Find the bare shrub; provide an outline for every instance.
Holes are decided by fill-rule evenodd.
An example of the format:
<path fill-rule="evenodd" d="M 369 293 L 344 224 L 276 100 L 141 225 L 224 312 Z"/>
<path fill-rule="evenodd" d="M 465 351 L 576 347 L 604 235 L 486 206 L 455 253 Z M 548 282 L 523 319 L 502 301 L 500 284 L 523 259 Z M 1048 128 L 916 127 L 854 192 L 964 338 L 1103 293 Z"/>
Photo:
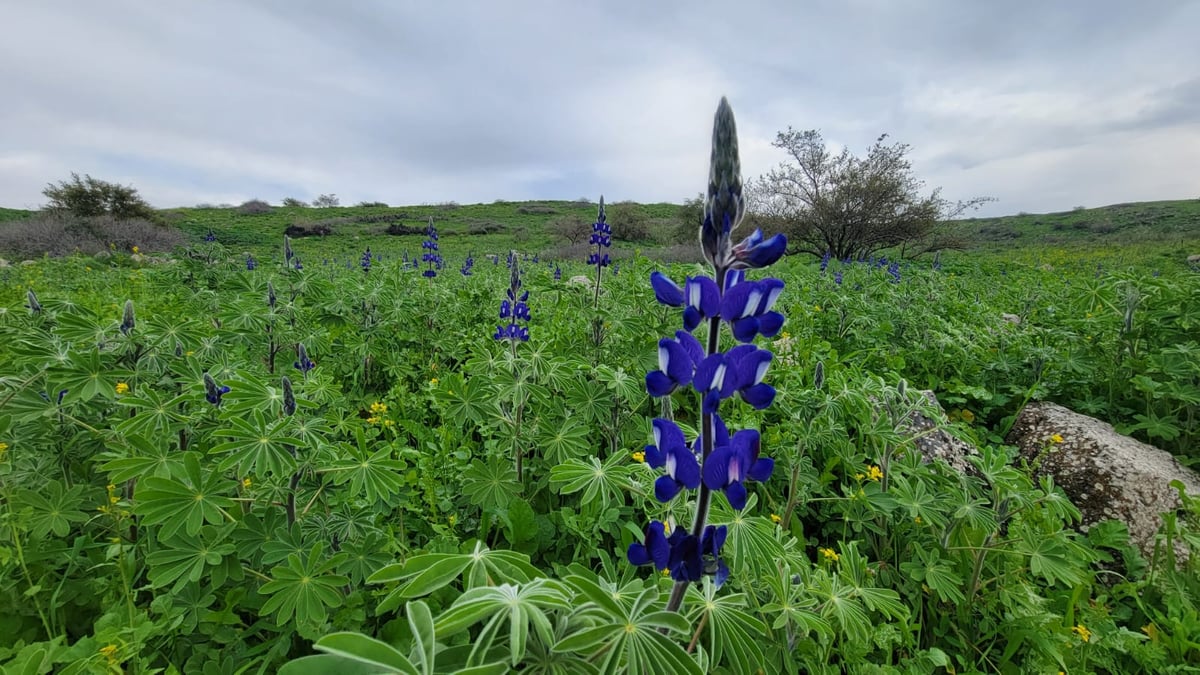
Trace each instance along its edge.
<path fill-rule="evenodd" d="M 290 225 L 285 229 L 284 234 L 293 238 L 298 238 L 318 236 L 327 236 L 333 233 L 332 227 L 327 224 L 321 223 L 307 223 L 303 224 L 295 223 Z"/>
<path fill-rule="evenodd" d="M 322 194 L 313 200 L 312 205 L 313 207 L 322 208 L 335 207 L 340 205 L 340 201 L 334 192 L 327 194 Z"/>
<path fill-rule="evenodd" d="M 502 233 L 509 229 L 506 225 L 492 221 L 482 220 L 473 220 L 468 224 L 467 235 L 482 235 Z"/>
<path fill-rule="evenodd" d="M 395 236 L 418 235 L 425 234 L 426 230 L 425 227 L 415 226 L 408 226 L 397 222 L 389 225 L 384 231 L 386 234 Z"/>
<path fill-rule="evenodd" d="M 25 258 L 37 257 L 42 255 L 61 256 L 77 253 L 92 255 L 109 250 L 130 251 L 136 245 L 142 253 L 169 251 L 186 243 L 186 236 L 177 230 L 152 223 L 143 219 L 119 219 L 110 215 L 90 217 L 76 217 L 61 213 L 42 213 L 27 219 L 8 223 L 0 231 L 0 250 Z"/>
<path fill-rule="evenodd" d="M 271 213 L 273 209 L 267 202 L 256 199 L 252 199 L 241 204 L 238 208 L 238 213 L 244 215 L 258 215 Z"/>
<path fill-rule="evenodd" d="M 550 215 L 557 214 L 558 210 L 556 208 L 542 204 L 525 204 L 517 207 L 516 211 L 518 214 L 533 215 Z"/>
<path fill-rule="evenodd" d="M 307 208 L 308 204 L 302 200 L 297 198 L 289 197 L 282 200 L 282 206 L 294 208 L 299 207 Z"/>
<path fill-rule="evenodd" d="M 558 239 L 565 241 L 571 246 L 587 240 L 592 232 L 592 224 L 588 222 L 579 214 L 575 213 L 562 216 L 551 221 L 547 226 L 547 231 Z"/>
<path fill-rule="evenodd" d="M 459 209 L 461 205 L 454 201 L 449 201 L 445 202 L 441 202 L 435 206 L 440 210 L 454 210 Z"/>
<path fill-rule="evenodd" d="M 358 207 L 363 208 L 389 208 L 389 205 L 387 203 L 379 201 L 364 201 L 357 204 Z"/>

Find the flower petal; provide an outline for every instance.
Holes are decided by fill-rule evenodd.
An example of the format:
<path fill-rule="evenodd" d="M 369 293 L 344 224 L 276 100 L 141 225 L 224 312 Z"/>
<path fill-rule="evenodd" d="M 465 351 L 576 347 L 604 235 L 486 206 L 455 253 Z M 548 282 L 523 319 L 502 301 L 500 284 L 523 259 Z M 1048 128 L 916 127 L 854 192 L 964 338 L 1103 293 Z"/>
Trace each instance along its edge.
<path fill-rule="evenodd" d="M 669 306 L 678 307 L 684 305 L 684 292 L 676 283 L 664 274 L 658 271 L 650 273 L 650 281 L 655 293 L 656 300 L 660 303 Z"/>
<path fill-rule="evenodd" d="M 759 482 L 764 482 L 769 479 L 773 472 L 774 462 L 773 458 L 761 458 L 754 462 L 747 473 L 748 477 Z"/>
<path fill-rule="evenodd" d="M 657 500 L 663 503 L 669 502 L 672 499 L 679 493 L 682 487 L 675 479 L 666 475 L 664 475 L 655 480 L 655 495 Z"/>
<path fill-rule="evenodd" d="M 703 464 L 703 482 L 708 488 L 713 490 L 722 489 L 728 484 L 728 468 L 730 461 L 734 461 L 733 452 L 730 446 L 726 445 L 716 448 Z"/>
<path fill-rule="evenodd" d="M 694 454 L 685 446 L 681 446 L 674 452 L 675 464 L 675 472 L 674 477 L 677 482 L 688 489 L 695 489 L 699 487 L 701 482 L 701 471 Z"/>

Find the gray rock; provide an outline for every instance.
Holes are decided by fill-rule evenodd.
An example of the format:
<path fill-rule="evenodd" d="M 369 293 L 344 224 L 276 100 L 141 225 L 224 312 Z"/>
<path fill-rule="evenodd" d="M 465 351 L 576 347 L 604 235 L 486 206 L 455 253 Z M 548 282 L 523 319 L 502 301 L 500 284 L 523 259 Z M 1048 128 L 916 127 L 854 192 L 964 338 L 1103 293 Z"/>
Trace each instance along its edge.
<path fill-rule="evenodd" d="M 0 258 L 0 268 L 6 268 L 11 266 L 8 260 L 7 260 Z"/>
<path fill-rule="evenodd" d="M 1190 265 L 1200 265 L 1200 254 L 1194 254 L 1188 256 L 1187 261 Z"/>
<path fill-rule="evenodd" d="M 968 456 L 977 455 L 977 449 L 970 443 L 954 436 L 946 431 L 948 420 L 933 391 L 923 390 L 921 394 L 932 406 L 932 416 L 919 409 L 913 410 L 901 423 L 898 430 L 912 441 L 926 463 L 942 459 L 955 471 L 965 474 L 973 474 L 977 471 L 967 460 Z"/>
<path fill-rule="evenodd" d="M 1082 513 L 1082 531 L 1102 521 L 1115 519 L 1127 525 L 1133 543 L 1149 558 L 1153 553 L 1156 534 L 1162 523 L 1160 513 L 1178 510 L 1182 505 L 1177 491 L 1168 484 L 1181 480 L 1187 493 L 1200 495 L 1200 475 L 1182 465 L 1169 453 L 1116 432 L 1111 425 L 1049 402 L 1036 402 L 1028 405 L 1020 412 L 1006 440 L 1019 448 L 1021 456 L 1035 466 L 1035 476 L 1050 475 Z M 1186 553 L 1179 547 L 1177 555 Z"/>
<path fill-rule="evenodd" d="M 578 275 L 570 278 L 568 283 L 586 286 L 594 284 L 594 279 L 582 275 Z"/>

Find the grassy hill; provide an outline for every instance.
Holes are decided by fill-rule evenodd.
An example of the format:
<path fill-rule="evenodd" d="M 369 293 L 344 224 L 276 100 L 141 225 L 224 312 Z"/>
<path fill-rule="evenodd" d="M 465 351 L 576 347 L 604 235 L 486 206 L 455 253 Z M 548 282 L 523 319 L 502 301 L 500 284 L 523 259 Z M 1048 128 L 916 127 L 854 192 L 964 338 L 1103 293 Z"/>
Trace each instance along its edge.
<path fill-rule="evenodd" d="M 1126 203 L 1094 208 L 1077 208 L 1070 211 L 1041 214 L 1020 213 L 1012 216 L 966 219 L 953 223 L 973 245 L 986 248 L 999 246 L 1004 247 L 1095 245 L 1125 245 L 1137 243 L 1179 243 L 1200 241 L 1200 199 Z"/>

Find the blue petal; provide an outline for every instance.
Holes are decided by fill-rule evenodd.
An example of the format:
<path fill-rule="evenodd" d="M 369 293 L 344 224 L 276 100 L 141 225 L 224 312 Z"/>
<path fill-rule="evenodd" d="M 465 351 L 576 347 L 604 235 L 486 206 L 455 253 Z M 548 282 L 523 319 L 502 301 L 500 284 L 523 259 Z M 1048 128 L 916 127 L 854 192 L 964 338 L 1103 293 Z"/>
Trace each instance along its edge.
<path fill-rule="evenodd" d="M 703 470 L 703 482 L 711 490 L 722 489 L 728 484 L 728 468 L 730 460 L 734 460 L 730 446 L 726 445 L 715 449 L 704 463 Z"/>
<path fill-rule="evenodd" d="M 664 450 L 673 449 L 679 446 L 684 446 L 686 442 L 682 430 L 673 421 L 663 418 L 655 418 L 652 422 L 653 431 L 656 444 Z"/>
<path fill-rule="evenodd" d="M 721 300 L 719 314 L 722 319 L 732 322 L 752 315 L 758 303 L 757 288 L 756 282 L 744 282 L 727 289 Z"/>
<path fill-rule="evenodd" d="M 669 476 L 663 475 L 658 478 L 655 482 L 655 495 L 658 500 L 663 503 L 669 502 L 673 498 L 679 493 L 682 486 L 674 479 Z"/>
<path fill-rule="evenodd" d="M 648 393 L 653 397 L 662 397 L 670 394 L 679 386 L 665 374 L 659 371 L 653 371 L 646 374 L 646 385 Z M 500 339 L 498 334 L 497 339 Z"/>
<path fill-rule="evenodd" d="M 730 571 L 728 567 L 723 560 L 718 559 L 717 564 L 717 570 L 714 576 L 714 586 L 719 589 L 729 577 Z"/>
<path fill-rule="evenodd" d="M 676 331 L 676 337 L 678 342 L 685 350 L 692 359 L 694 363 L 698 364 L 704 360 L 705 356 L 705 350 L 697 338 L 693 336 L 690 332 L 682 331 Z"/>
<path fill-rule="evenodd" d="M 728 500 L 731 507 L 735 510 L 741 511 L 745 506 L 747 498 L 747 491 L 741 481 L 735 481 L 725 488 L 724 492 Z"/>
<path fill-rule="evenodd" d="M 661 468 L 665 463 L 665 455 L 656 445 L 646 445 L 644 448 L 644 457 L 646 464 L 653 468 Z"/>
<path fill-rule="evenodd" d="M 719 352 L 708 356 L 696 366 L 692 384 L 695 390 L 702 394 L 714 388 L 719 389 L 723 384 L 726 371 L 725 356 Z M 722 377 L 720 381 L 716 381 L 718 376 Z"/>
<path fill-rule="evenodd" d="M 659 271 L 655 271 L 650 276 L 650 281 L 655 293 L 656 300 L 660 303 L 669 306 L 678 307 L 684 305 L 684 295 L 683 290 L 668 277 Z"/>
<path fill-rule="evenodd" d="M 684 487 L 691 489 L 699 488 L 701 481 L 701 471 L 694 454 L 685 446 L 681 446 L 673 453 L 675 460 L 675 480 Z"/>
<path fill-rule="evenodd" d="M 660 369 L 668 375 L 671 380 L 681 385 L 686 385 L 692 381 L 695 365 L 687 351 L 682 345 L 673 340 L 664 339 L 659 342 L 659 355 Z"/>
<path fill-rule="evenodd" d="M 759 319 L 752 317 L 748 317 L 732 321 L 731 326 L 732 332 L 736 340 L 743 343 L 749 343 L 759 334 Z"/>
<path fill-rule="evenodd" d="M 627 558 L 630 563 L 636 566 L 644 565 L 651 562 L 650 556 L 644 544 L 638 542 L 634 542 L 629 545 L 627 553 Z"/>
<path fill-rule="evenodd" d="M 764 337 L 771 338 L 775 337 L 779 332 L 784 322 L 784 316 L 777 312 L 771 311 L 763 314 L 758 320 L 758 330 Z"/>
<path fill-rule="evenodd" d="M 741 390 L 742 399 L 756 409 L 762 410 L 770 406 L 776 394 L 775 388 L 770 385 L 764 383 L 760 383 Z"/>
<path fill-rule="evenodd" d="M 702 414 L 715 414 L 719 409 L 721 398 L 719 392 L 714 390 L 715 391 L 710 391 L 702 398 Z"/>
<path fill-rule="evenodd" d="M 785 287 L 784 281 L 774 278 L 765 278 L 758 282 L 762 296 L 755 310 L 755 315 L 760 315 L 772 309 L 775 303 Z"/>
<path fill-rule="evenodd" d="M 773 458 L 760 458 L 752 465 L 747 473 L 748 477 L 759 482 L 764 482 L 768 480 L 773 472 L 774 462 Z"/>
<path fill-rule="evenodd" d="M 684 307 L 683 318 L 683 324 L 686 331 L 691 332 L 702 322 L 703 316 L 699 310 L 691 306 Z"/>

